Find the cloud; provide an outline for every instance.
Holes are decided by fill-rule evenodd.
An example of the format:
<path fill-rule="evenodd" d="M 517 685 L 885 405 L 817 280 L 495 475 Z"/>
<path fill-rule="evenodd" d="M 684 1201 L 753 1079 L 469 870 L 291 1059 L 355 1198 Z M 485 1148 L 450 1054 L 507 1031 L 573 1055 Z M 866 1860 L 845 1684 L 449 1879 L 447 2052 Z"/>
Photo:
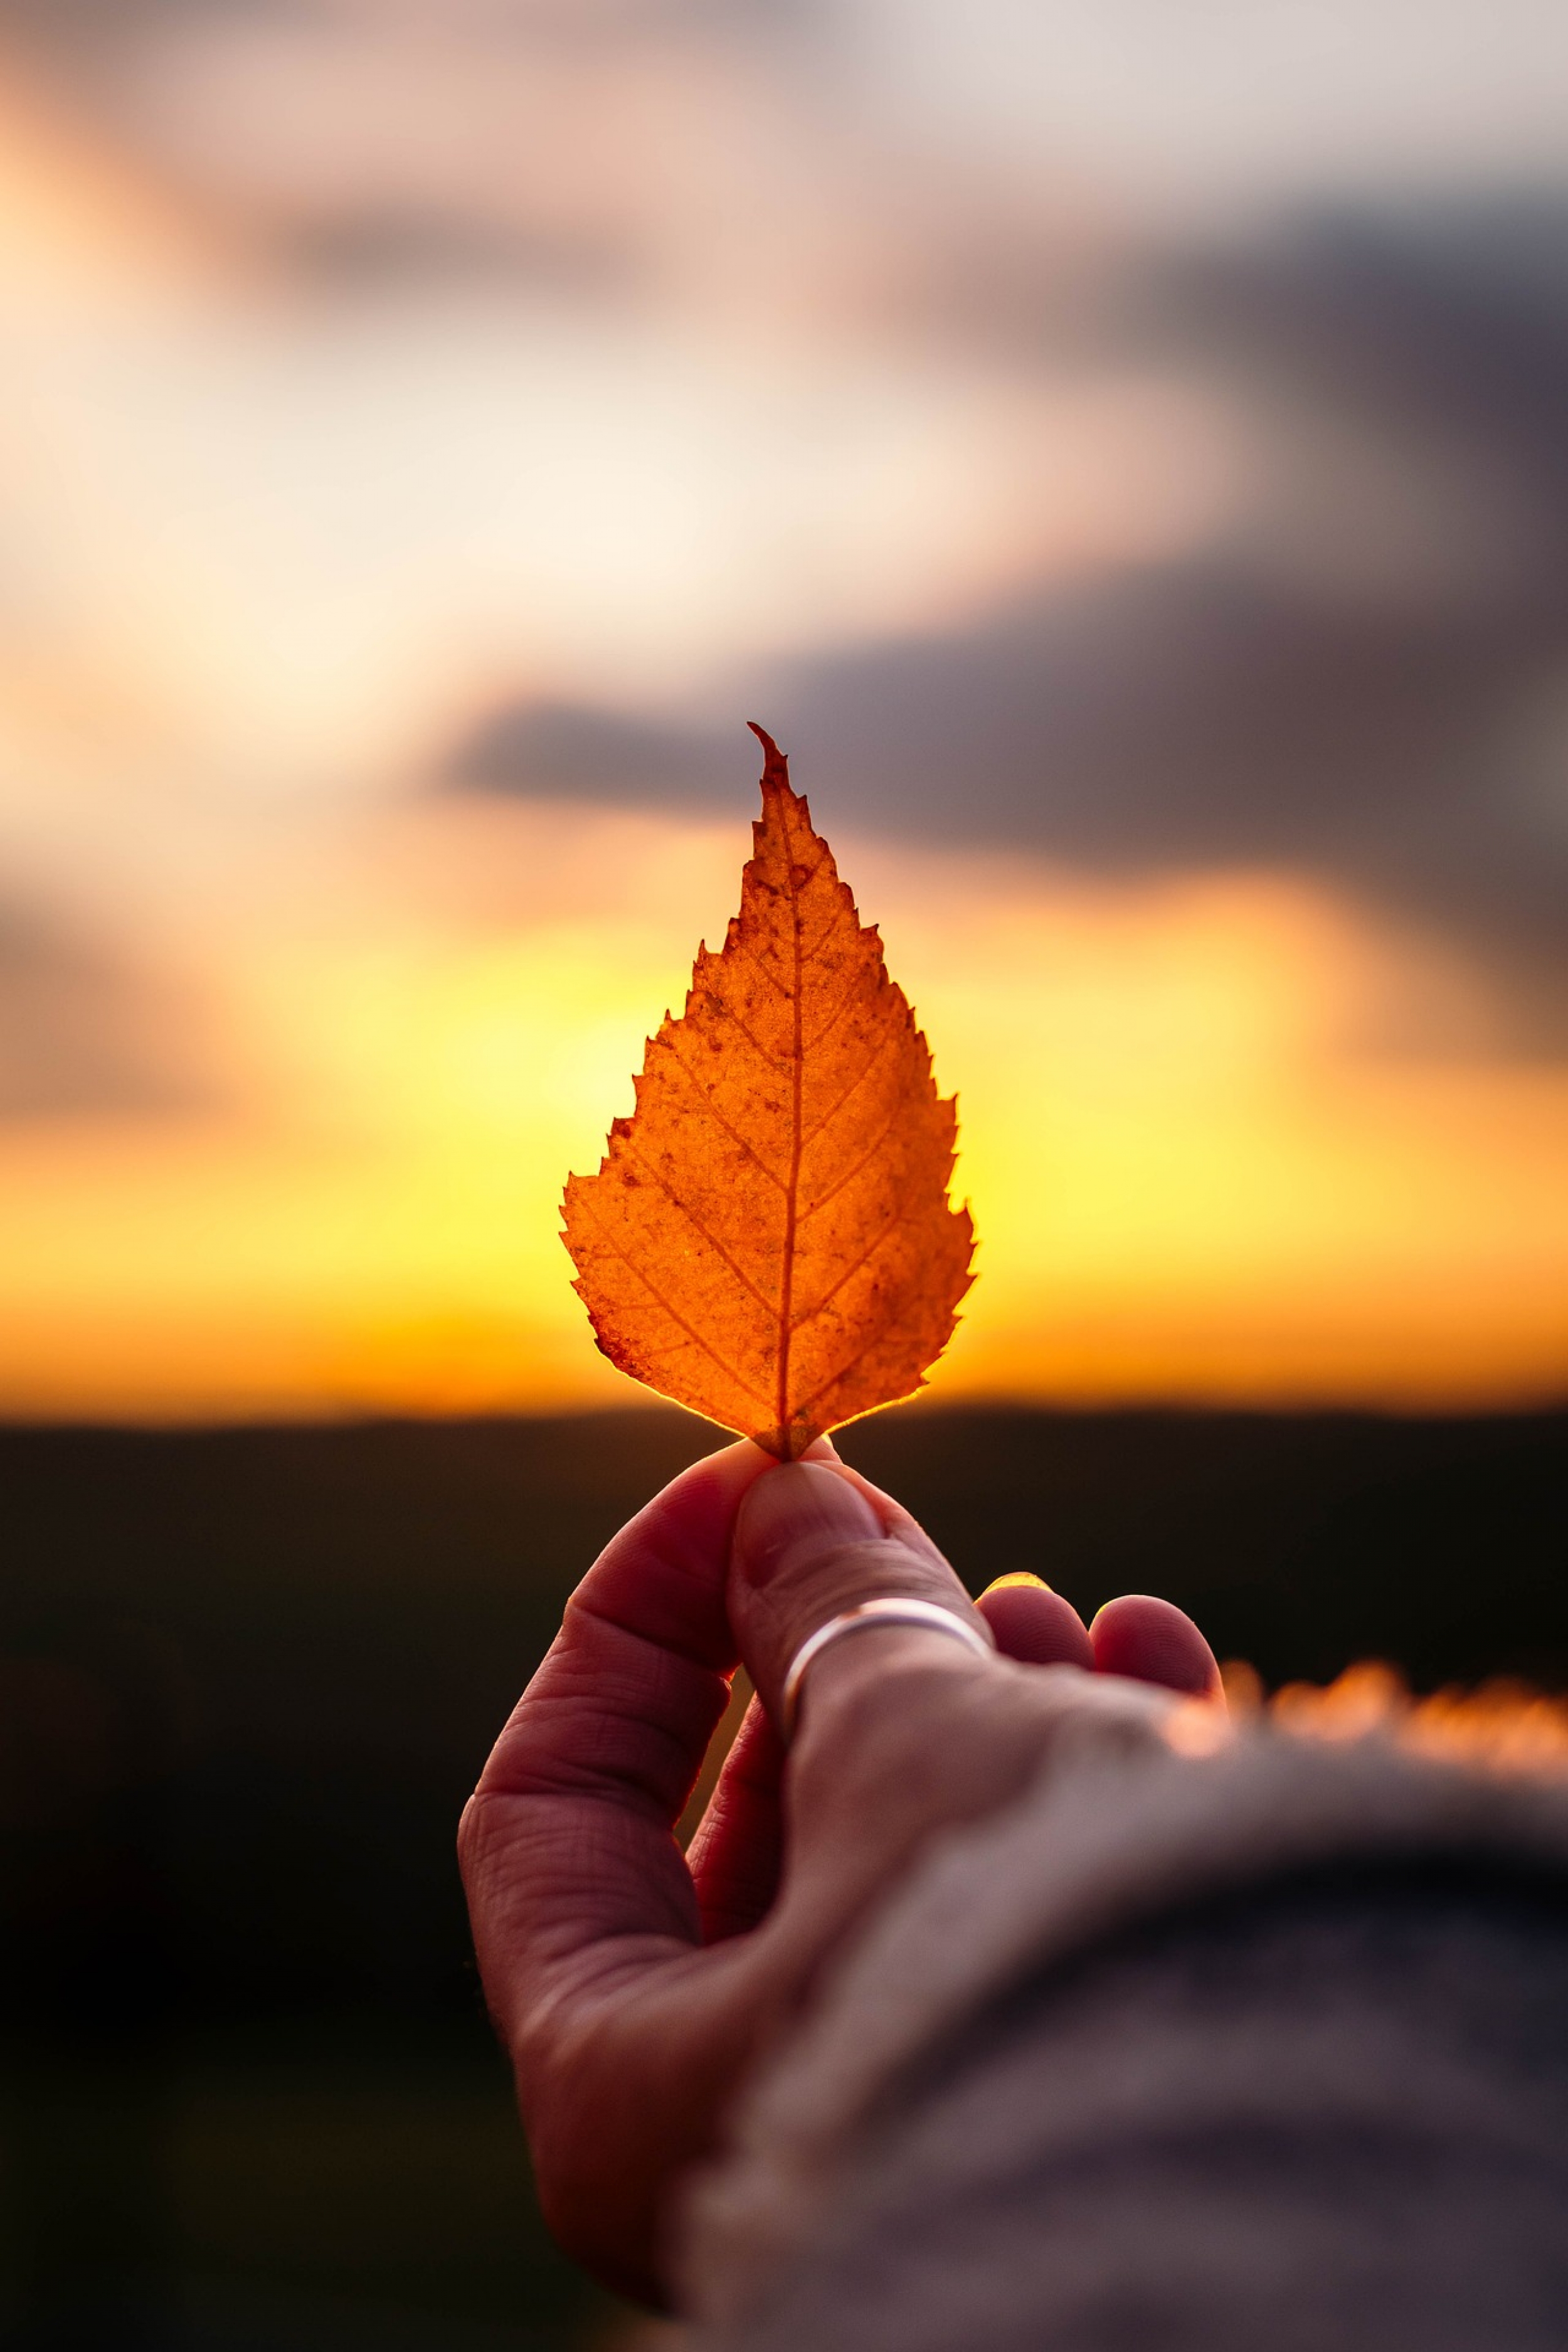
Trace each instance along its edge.
<path fill-rule="evenodd" d="M 159 1117 L 208 1108 L 215 1096 L 205 1046 L 185 992 L 69 930 L 28 905 L 0 900 L 0 1122 L 8 1124 L 116 1115 Z"/>
<path fill-rule="evenodd" d="M 1121 336 L 1203 362 L 1247 403 L 1267 465 L 1249 514 L 1225 541 L 1161 568 L 1126 569 L 1020 595 L 966 629 L 824 650 L 748 681 L 746 711 L 773 726 L 836 819 L 936 839 L 1017 846 L 1102 872 L 1266 863 L 1311 871 L 1468 936 L 1550 996 L 1568 968 L 1568 205 L 1542 200 L 1415 215 L 1311 222 L 1268 248 L 1151 258 L 1122 291 Z M 449 781 L 462 787 L 639 802 L 743 804 L 750 767 L 740 738 L 582 706 L 523 701 L 484 717 L 453 755 Z"/>
<path fill-rule="evenodd" d="M 775 247 L 812 221 L 818 247 L 827 247 L 826 203 L 812 190 L 825 172 L 841 183 L 831 136 L 773 69 L 793 39 L 793 8 L 679 0 L 0 0 L 0 33 L 62 85 L 111 142 L 132 152 L 199 213 L 243 234 L 277 268 L 324 290 L 482 283 L 616 308 L 682 289 L 700 300 L 713 277 L 741 278 L 745 244 Z M 756 167 L 787 142 L 774 115 L 788 113 L 799 180 Z"/>

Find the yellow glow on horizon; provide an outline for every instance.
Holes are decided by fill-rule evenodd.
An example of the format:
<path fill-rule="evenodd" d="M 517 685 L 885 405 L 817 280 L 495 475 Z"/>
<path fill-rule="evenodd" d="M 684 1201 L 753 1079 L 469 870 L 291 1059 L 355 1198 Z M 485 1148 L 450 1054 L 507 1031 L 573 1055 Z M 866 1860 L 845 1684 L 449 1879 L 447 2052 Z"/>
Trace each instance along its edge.
<path fill-rule="evenodd" d="M 841 858 L 931 1035 L 942 1083 L 961 1092 L 961 1186 L 976 1210 L 982 1276 L 934 1390 L 940 1395 L 1463 1406 L 1550 1397 L 1568 1387 L 1568 1071 L 1505 1061 L 1466 1045 L 1467 983 L 1417 944 L 1386 938 L 1325 897 L 1265 876 L 1099 889 L 1013 862 L 848 844 Z M 634 1403 L 643 1394 L 596 1357 L 557 1235 L 560 1187 L 569 1168 L 594 1166 L 650 1027 L 680 993 L 699 932 L 714 937 L 733 896 L 740 829 L 520 809 L 419 821 L 381 876 L 336 896 L 336 924 L 232 937 L 226 974 L 236 1100 L 220 1114 L 14 1127 L 0 1147 L 0 1213 L 12 1272 L 0 1343 L 0 1406 L 10 1412 L 169 1418 L 376 1410 L 446 1411 Z M 442 844 L 454 870 L 432 880 Z"/>
<path fill-rule="evenodd" d="M 670 209 L 620 294 L 421 269 L 371 288 L 279 266 L 265 217 L 142 163 L 62 90 L 44 91 L 0 40 L 0 861 L 21 947 L 5 1017 L 26 1031 L 0 1134 L 0 1412 L 158 1419 L 635 1403 L 641 1394 L 595 1355 L 556 1233 L 563 1176 L 595 1162 L 649 1031 L 733 906 L 745 827 L 430 791 L 471 729 L 531 697 L 686 723 L 788 660 L 964 629 L 1022 597 L 1271 533 L 1270 462 L 1233 389 L 1173 344 L 1036 369 L 1004 339 L 915 331 L 926 222 L 885 213 L 834 115 L 776 210 L 725 201 L 755 181 L 749 126 L 789 143 L 794 117 L 772 84 L 626 82 L 616 120 L 666 123 L 649 148 L 579 135 L 605 117 L 600 58 L 570 102 L 543 105 L 531 162 L 643 252 L 651 154 L 694 155 L 722 120 L 717 177 L 669 181 Z M 842 839 L 826 801 L 817 810 L 961 1099 L 961 1168 L 981 1234 L 981 1275 L 936 1395 L 1483 1405 L 1568 1394 L 1568 1065 L 1513 1058 L 1492 1033 L 1483 982 L 1443 950 L 1280 875 L 1097 887 L 1031 862 Z M 1092 205 L 1071 233 L 1085 296 L 1126 225 Z M 205 137 L 256 139 L 252 112 L 203 118 Z"/>

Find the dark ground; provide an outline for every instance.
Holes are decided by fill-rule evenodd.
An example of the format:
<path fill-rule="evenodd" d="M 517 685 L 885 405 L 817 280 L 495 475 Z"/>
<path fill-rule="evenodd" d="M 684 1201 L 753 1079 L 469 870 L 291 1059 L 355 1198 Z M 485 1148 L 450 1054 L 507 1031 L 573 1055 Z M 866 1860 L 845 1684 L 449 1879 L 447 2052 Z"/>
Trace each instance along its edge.
<path fill-rule="evenodd" d="M 41 2352 L 517 2352 L 612 2342 L 621 2323 L 555 2256 L 532 2211 L 505 2080 L 479 2012 L 451 1856 L 455 1819 L 494 1733 L 552 1633 L 568 1589 L 616 1525 L 716 1434 L 674 1412 L 582 1419 L 155 1433 L 0 1429 L 0 1724 L 5 2083 L 0 2336 Z M 1422 1687 L 1508 1672 L 1568 1688 L 1568 1414 L 1467 1421 L 904 1411 L 846 1433 L 845 1454 L 911 1505 L 975 1587 L 1007 1568 L 1035 1568 L 1088 1613 L 1119 1590 L 1155 1589 L 1194 1611 L 1223 1655 L 1247 1656 L 1268 1680 L 1328 1677 L 1354 1657 L 1392 1658 Z"/>

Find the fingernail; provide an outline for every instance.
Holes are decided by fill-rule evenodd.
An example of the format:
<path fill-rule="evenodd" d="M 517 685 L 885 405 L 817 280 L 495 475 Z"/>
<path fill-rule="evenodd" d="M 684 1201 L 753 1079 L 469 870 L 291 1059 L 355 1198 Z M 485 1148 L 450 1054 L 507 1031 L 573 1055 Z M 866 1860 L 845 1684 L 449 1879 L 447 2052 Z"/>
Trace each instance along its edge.
<path fill-rule="evenodd" d="M 841 1545 L 881 1538 L 886 1534 L 877 1512 L 847 1479 L 820 1463 L 796 1462 L 763 1473 L 748 1489 L 737 1518 L 734 1552 L 752 1573 L 772 1571 L 786 1552 L 809 1549 L 826 1551 Z"/>
<path fill-rule="evenodd" d="M 1000 1576 L 991 1581 L 981 1597 L 1005 1590 L 1025 1588 L 1050 1592 L 1054 1591 L 1043 1579 L 1028 1571 L 1012 1571 Z"/>

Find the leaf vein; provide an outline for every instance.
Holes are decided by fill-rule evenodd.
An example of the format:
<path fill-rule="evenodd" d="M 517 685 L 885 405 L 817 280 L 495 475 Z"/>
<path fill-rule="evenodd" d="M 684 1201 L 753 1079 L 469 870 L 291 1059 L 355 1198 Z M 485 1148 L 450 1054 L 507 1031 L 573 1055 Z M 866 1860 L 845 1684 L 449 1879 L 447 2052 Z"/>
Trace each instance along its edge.
<path fill-rule="evenodd" d="M 742 1015 L 727 1001 L 715 997 L 716 1007 L 725 1019 L 732 1023 L 758 1055 L 771 1067 L 776 1067 L 779 1056 L 763 1044 Z"/>
<path fill-rule="evenodd" d="M 758 949 L 752 960 L 755 967 L 778 991 L 787 1003 L 793 1001 L 793 991 L 787 982 L 779 977 L 762 950 Z"/>
<path fill-rule="evenodd" d="M 845 1187 L 853 1181 L 878 1153 L 897 1124 L 903 1108 L 901 1104 L 895 1103 L 894 1108 L 879 1131 L 846 1172 L 823 1194 L 815 1201 L 800 1222 L 805 1223 L 831 1202 Z"/>
<path fill-rule="evenodd" d="M 802 1150 L 817 1138 L 836 1118 L 881 1057 L 897 1033 L 889 1030 L 879 1038 L 855 1077 L 841 1092 L 828 1109 L 801 1139 Z"/>
<path fill-rule="evenodd" d="M 601 1218 L 596 1218 L 600 1237 L 605 1247 L 629 1269 L 649 1292 L 656 1302 L 691 1342 L 707 1354 L 721 1370 L 754 1402 L 772 1411 L 772 1402 L 734 1367 L 728 1362 L 674 1307 L 634 1258 L 610 1237 Z"/>
<path fill-rule="evenodd" d="M 850 1358 L 825 1381 L 796 1408 L 797 1415 L 806 1415 L 820 1400 L 855 1370 L 867 1355 L 870 1354 L 887 1335 L 879 1329 Z"/>
<path fill-rule="evenodd" d="M 856 1000 L 858 992 L 858 972 L 847 989 L 843 992 L 834 1011 L 805 1049 L 808 1058 L 818 1050 L 844 1013 Z"/>
<path fill-rule="evenodd" d="M 713 1250 L 749 1295 L 770 1317 L 776 1311 L 774 1302 L 769 1300 L 689 1202 L 680 1196 L 655 1165 L 649 1161 L 627 1140 L 623 1147 L 626 1152 L 659 1188 L 677 1211 L 685 1217 L 702 1240 Z"/>
<path fill-rule="evenodd" d="M 803 963 L 814 962 L 828 940 L 841 926 L 841 911 L 836 908 L 833 916 L 823 929 L 810 950 L 803 951 Z"/>
<path fill-rule="evenodd" d="M 891 1235 L 910 1221 L 908 1210 L 899 1210 L 888 1220 L 873 1240 L 841 1275 L 814 1307 L 796 1320 L 794 1328 L 797 1331 L 823 1313 L 845 1286 L 870 1260 Z"/>
<path fill-rule="evenodd" d="M 658 1040 L 665 1046 L 722 1130 L 752 1161 L 755 1166 L 782 1192 L 786 1190 L 784 1181 L 768 1164 L 746 1137 L 731 1124 L 717 1105 L 710 1091 L 669 1038 Z"/>

